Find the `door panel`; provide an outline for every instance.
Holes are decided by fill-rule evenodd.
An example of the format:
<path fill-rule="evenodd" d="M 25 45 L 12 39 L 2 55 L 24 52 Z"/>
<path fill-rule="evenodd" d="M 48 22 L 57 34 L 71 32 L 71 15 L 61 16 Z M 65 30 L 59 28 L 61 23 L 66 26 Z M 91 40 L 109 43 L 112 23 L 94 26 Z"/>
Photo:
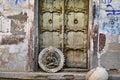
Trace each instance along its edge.
<path fill-rule="evenodd" d="M 40 36 L 40 50 L 42 50 L 44 48 L 51 46 L 61 49 L 63 52 L 65 56 L 65 66 L 69 68 L 87 68 L 87 41 L 88 17 L 87 10 L 88 12 L 88 0 L 40 0 Z"/>
<path fill-rule="evenodd" d="M 60 37 L 58 32 L 43 32 L 45 33 L 41 34 L 41 39 L 42 37 L 41 43 L 42 41 L 41 46 L 43 48 L 45 48 L 51 46 L 58 47 L 59 49 L 60 45 Z"/>
<path fill-rule="evenodd" d="M 66 51 L 66 65 L 67 67 L 76 68 L 86 68 L 86 52 L 85 52 L 82 50 L 72 50 L 68 49 L 70 50 Z"/>
<path fill-rule="evenodd" d="M 51 31 L 55 30 L 59 30 L 62 24 L 61 23 L 61 14 L 59 13 L 47 13 L 49 12 L 43 14 L 43 25 L 42 30 L 47 30 Z"/>
<path fill-rule="evenodd" d="M 85 14 L 83 13 L 79 13 L 71 12 L 66 15 L 67 17 L 67 22 L 68 20 L 67 25 L 67 29 L 76 31 L 79 30 L 83 30 L 85 27 L 85 23 L 84 18 L 85 20 Z"/>
<path fill-rule="evenodd" d="M 43 16 L 43 25 L 42 29 L 45 30 L 43 29 L 48 30 L 52 29 L 52 18 L 53 20 L 52 15 L 51 13 L 44 13 Z M 51 23 L 50 21 L 51 19 Z"/>
<path fill-rule="evenodd" d="M 50 12 L 54 11 L 58 11 L 62 9 L 62 7 L 64 0 L 42 0 L 40 1 L 41 5 L 40 8 L 41 6 L 42 10 L 46 11 L 50 11 Z"/>
<path fill-rule="evenodd" d="M 44 48 L 51 46 L 59 48 L 61 48 L 61 37 L 60 39 L 61 35 L 62 19 L 62 15 L 61 2 L 64 2 L 61 0 L 40 0 L 40 50 L 42 50 Z"/>
<path fill-rule="evenodd" d="M 39 42 L 41 42 L 41 47 L 44 48 L 50 46 L 52 46 L 60 48 L 60 39 L 61 41 L 60 37 L 60 33 L 61 23 L 60 18 L 61 20 L 60 15 L 62 14 L 58 13 L 52 13 L 46 12 L 45 14 L 44 12 L 42 16 L 40 16 L 44 19 L 42 20 L 43 22 L 43 28 L 41 25 L 41 30 L 40 31 L 42 32 L 40 38 L 43 39 Z"/>
<path fill-rule="evenodd" d="M 49 10 L 53 8 L 53 1 L 55 0 L 41 0 L 42 5 L 43 4 L 42 8 L 45 10 Z"/>
<path fill-rule="evenodd" d="M 88 7 L 89 5 L 88 4 L 89 0 L 65 0 L 66 3 L 65 3 L 67 7 L 68 11 L 70 8 L 71 10 L 80 11 L 80 9 L 83 10 L 87 9 L 88 11 Z"/>
<path fill-rule="evenodd" d="M 72 32 L 68 32 L 67 37 L 67 45 L 66 46 L 67 48 L 78 49 L 84 48 L 86 45 L 85 45 L 87 41 L 86 40 L 85 34 L 81 32 L 74 32 L 70 31 Z"/>
<path fill-rule="evenodd" d="M 79 67 L 83 68 L 87 67 L 86 64 L 87 63 L 86 60 L 86 55 L 87 57 L 86 52 L 87 54 L 86 47 L 87 39 L 85 38 L 87 38 L 84 33 L 80 32 L 74 32 L 70 31 L 72 32 L 68 32 L 67 39 L 67 43 L 66 41 L 67 44 L 65 50 L 66 48 L 66 52 L 65 52 L 67 56 L 66 57 L 66 66 L 69 67 L 77 67 L 75 68 Z"/>
<path fill-rule="evenodd" d="M 62 20 L 61 15 L 62 17 L 61 13 L 53 13 L 53 29 L 60 29 L 60 28 L 62 24 L 62 22 L 61 24 Z"/>
<path fill-rule="evenodd" d="M 65 32 L 66 36 L 66 42 L 65 49 L 66 53 L 65 51 L 66 57 L 66 66 L 69 67 L 73 67 L 78 68 L 76 67 L 85 68 L 87 67 L 87 26 L 88 14 L 86 14 L 88 9 L 88 6 L 85 6 L 88 0 L 67 0 L 66 7 L 67 5 L 67 9 L 65 11 L 66 28 Z"/>

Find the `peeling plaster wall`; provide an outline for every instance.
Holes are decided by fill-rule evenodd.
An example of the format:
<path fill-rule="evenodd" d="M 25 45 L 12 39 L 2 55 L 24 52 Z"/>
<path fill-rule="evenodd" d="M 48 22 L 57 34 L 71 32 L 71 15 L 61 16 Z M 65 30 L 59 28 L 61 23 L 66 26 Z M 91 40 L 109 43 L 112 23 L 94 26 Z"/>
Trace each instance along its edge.
<path fill-rule="evenodd" d="M 99 51 L 99 53 L 101 56 L 100 62 L 102 66 L 106 68 L 107 69 L 115 69 L 120 70 L 120 65 L 119 60 L 120 62 L 120 56 L 119 58 L 120 54 L 120 9 L 119 0 L 94 0 L 95 8 L 94 13 L 96 14 L 93 17 L 93 34 L 95 34 L 94 29 L 96 24 L 97 26 L 98 24 L 98 32 L 96 32 L 96 41 L 94 41 L 95 39 L 93 38 L 93 44 L 96 45 L 92 47 L 95 48 L 93 47 L 97 46 L 97 49 L 94 49 L 93 56 L 93 65 L 95 68 L 98 64 L 99 63 L 98 58 L 97 52 Z M 101 37 L 100 35 L 101 33 L 102 35 Z M 99 49 L 98 47 L 97 45 L 99 45 Z M 98 43 L 98 44 L 96 43 L 97 41 Z M 99 35 L 97 35 L 98 33 Z M 98 39 L 99 37 L 99 41 Z"/>
<path fill-rule="evenodd" d="M 32 61 L 33 49 L 33 37 L 34 13 L 34 0 L 0 0 L 0 71 L 27 71 L 31 70 Z"/>
<path fill-rule="evenodd" d="M 108 69 L 120 69 L 120 61 L 119 63 L 120 59 L 120 9 L 119 0 L 102 0 L 100 6 L 101 6 L 100 15 L 100 19 L 99 23 L 100 27 L 100 33 L 101 33 L 105 34 L 106 38 L 106 42 L 103 54 L 101 58 L 101 61 L 102 65 Z"/>

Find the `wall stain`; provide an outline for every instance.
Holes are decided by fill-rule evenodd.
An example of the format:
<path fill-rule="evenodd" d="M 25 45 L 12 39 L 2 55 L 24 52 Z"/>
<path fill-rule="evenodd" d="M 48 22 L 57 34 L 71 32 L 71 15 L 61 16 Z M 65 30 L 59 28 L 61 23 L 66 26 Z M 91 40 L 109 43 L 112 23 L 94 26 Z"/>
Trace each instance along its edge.
<path fill-rule="evenodd" d="M 10 36 L 4 36 L 2 39 L 0 44 L 3 45 L 8 45 L 17 44 L 21 42 L 24 42 L 25 37 L 14 36 L 12 35 Z"/>
<path fill-rule="evenodd" d="M 22 12 L 16 15 L 8 16 L 6 17 L 9 19 L 11 19 L 11 33 L 15 35 L 21 34 L 19 35 L 25 35 L 26 33 L 24 29 L 25 29 L 25 22 L 27 22 L 27 20 L 28 16 L 26 12 L 22 13 L 24 12 Z"/>
<path fill-rule="evenodd" d="M 2 66 L 8 63 L 9 61 L 9 53 L 8 55 L 9 51 L 8 48 L 1 48 L 0 51 L 2 54 L 0 56 L 0 65 Z"/>
<path fill-rule="evenodd" d="M 11 23 L 11 33 L 14 35 L 25 35 L 26 33 L 24 30 L 25 25 L 20 23 L 18 22 L 20 21 L 16 21 L 12 20 Z"/>
<path fill-rule="evenodd" d="M 11 16 L 7 16 L 7 18 L 20 21 L 20 23 L 22 23 L 27 22 L 27 18 L 28 18 L 26 11 L 25 13 L 22 12 L 19 14 Z"/>

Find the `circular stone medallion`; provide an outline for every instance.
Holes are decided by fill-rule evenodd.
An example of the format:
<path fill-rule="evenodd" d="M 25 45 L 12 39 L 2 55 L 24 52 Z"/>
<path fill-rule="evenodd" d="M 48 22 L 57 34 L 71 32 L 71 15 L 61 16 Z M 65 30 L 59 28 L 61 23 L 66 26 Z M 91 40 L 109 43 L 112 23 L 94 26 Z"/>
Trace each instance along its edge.
<path fill-rule="evenodd" d="M 64 56 L 62 52 L 58 49 L 53 47 L 48 47 L 50 48 L 45 48 L 40 52 L 39 56 L 39 60 L 38 61 L 39 65 L 44 71 L 49 72 L 56 72 L 60 70 L 61 70 L 62 66 L 63 68 L 64 62 Z"/>

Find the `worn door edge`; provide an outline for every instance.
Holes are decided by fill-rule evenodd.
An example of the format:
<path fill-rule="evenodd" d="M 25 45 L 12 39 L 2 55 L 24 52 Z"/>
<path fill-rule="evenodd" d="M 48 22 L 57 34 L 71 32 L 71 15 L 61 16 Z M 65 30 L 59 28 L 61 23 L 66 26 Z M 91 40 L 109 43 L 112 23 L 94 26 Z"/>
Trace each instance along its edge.
<path fill-rule="evenodd" d="M 93 14 L 92 16 L 93 12 L 93 6 L 92 8 L 93 3 L 93 0 L 89 0 L 89 13 L 88 26 L 88 41 L 87 39 L 88 43 L 87 48 L 87 52 L 88 58 L 87 56 L 88 60 L 87 59 L 88 63 L 88 70 L 92 68 L 92 56 L 93 48 L 92 35 L 92 25 L 93 19 L 92 18 Z"/>
<path fill-rule="evenodd" d="M 38 8 L 39 10 L 38 6 L 39 8 L 39 0 L 34 0 L 34 46 L 33 55 L 34 53 L 33 58 L 33 64 L 32 68 L 33 66 L 33 71 L 37 71 L 38 69 L 38 64 L 37 59 L 38 61 L 38 56 L 37 56 L 39 52 L 39 46 L 40 48 L 39 43 L 39 13 L 38 15 L 39 11 Z"/>

